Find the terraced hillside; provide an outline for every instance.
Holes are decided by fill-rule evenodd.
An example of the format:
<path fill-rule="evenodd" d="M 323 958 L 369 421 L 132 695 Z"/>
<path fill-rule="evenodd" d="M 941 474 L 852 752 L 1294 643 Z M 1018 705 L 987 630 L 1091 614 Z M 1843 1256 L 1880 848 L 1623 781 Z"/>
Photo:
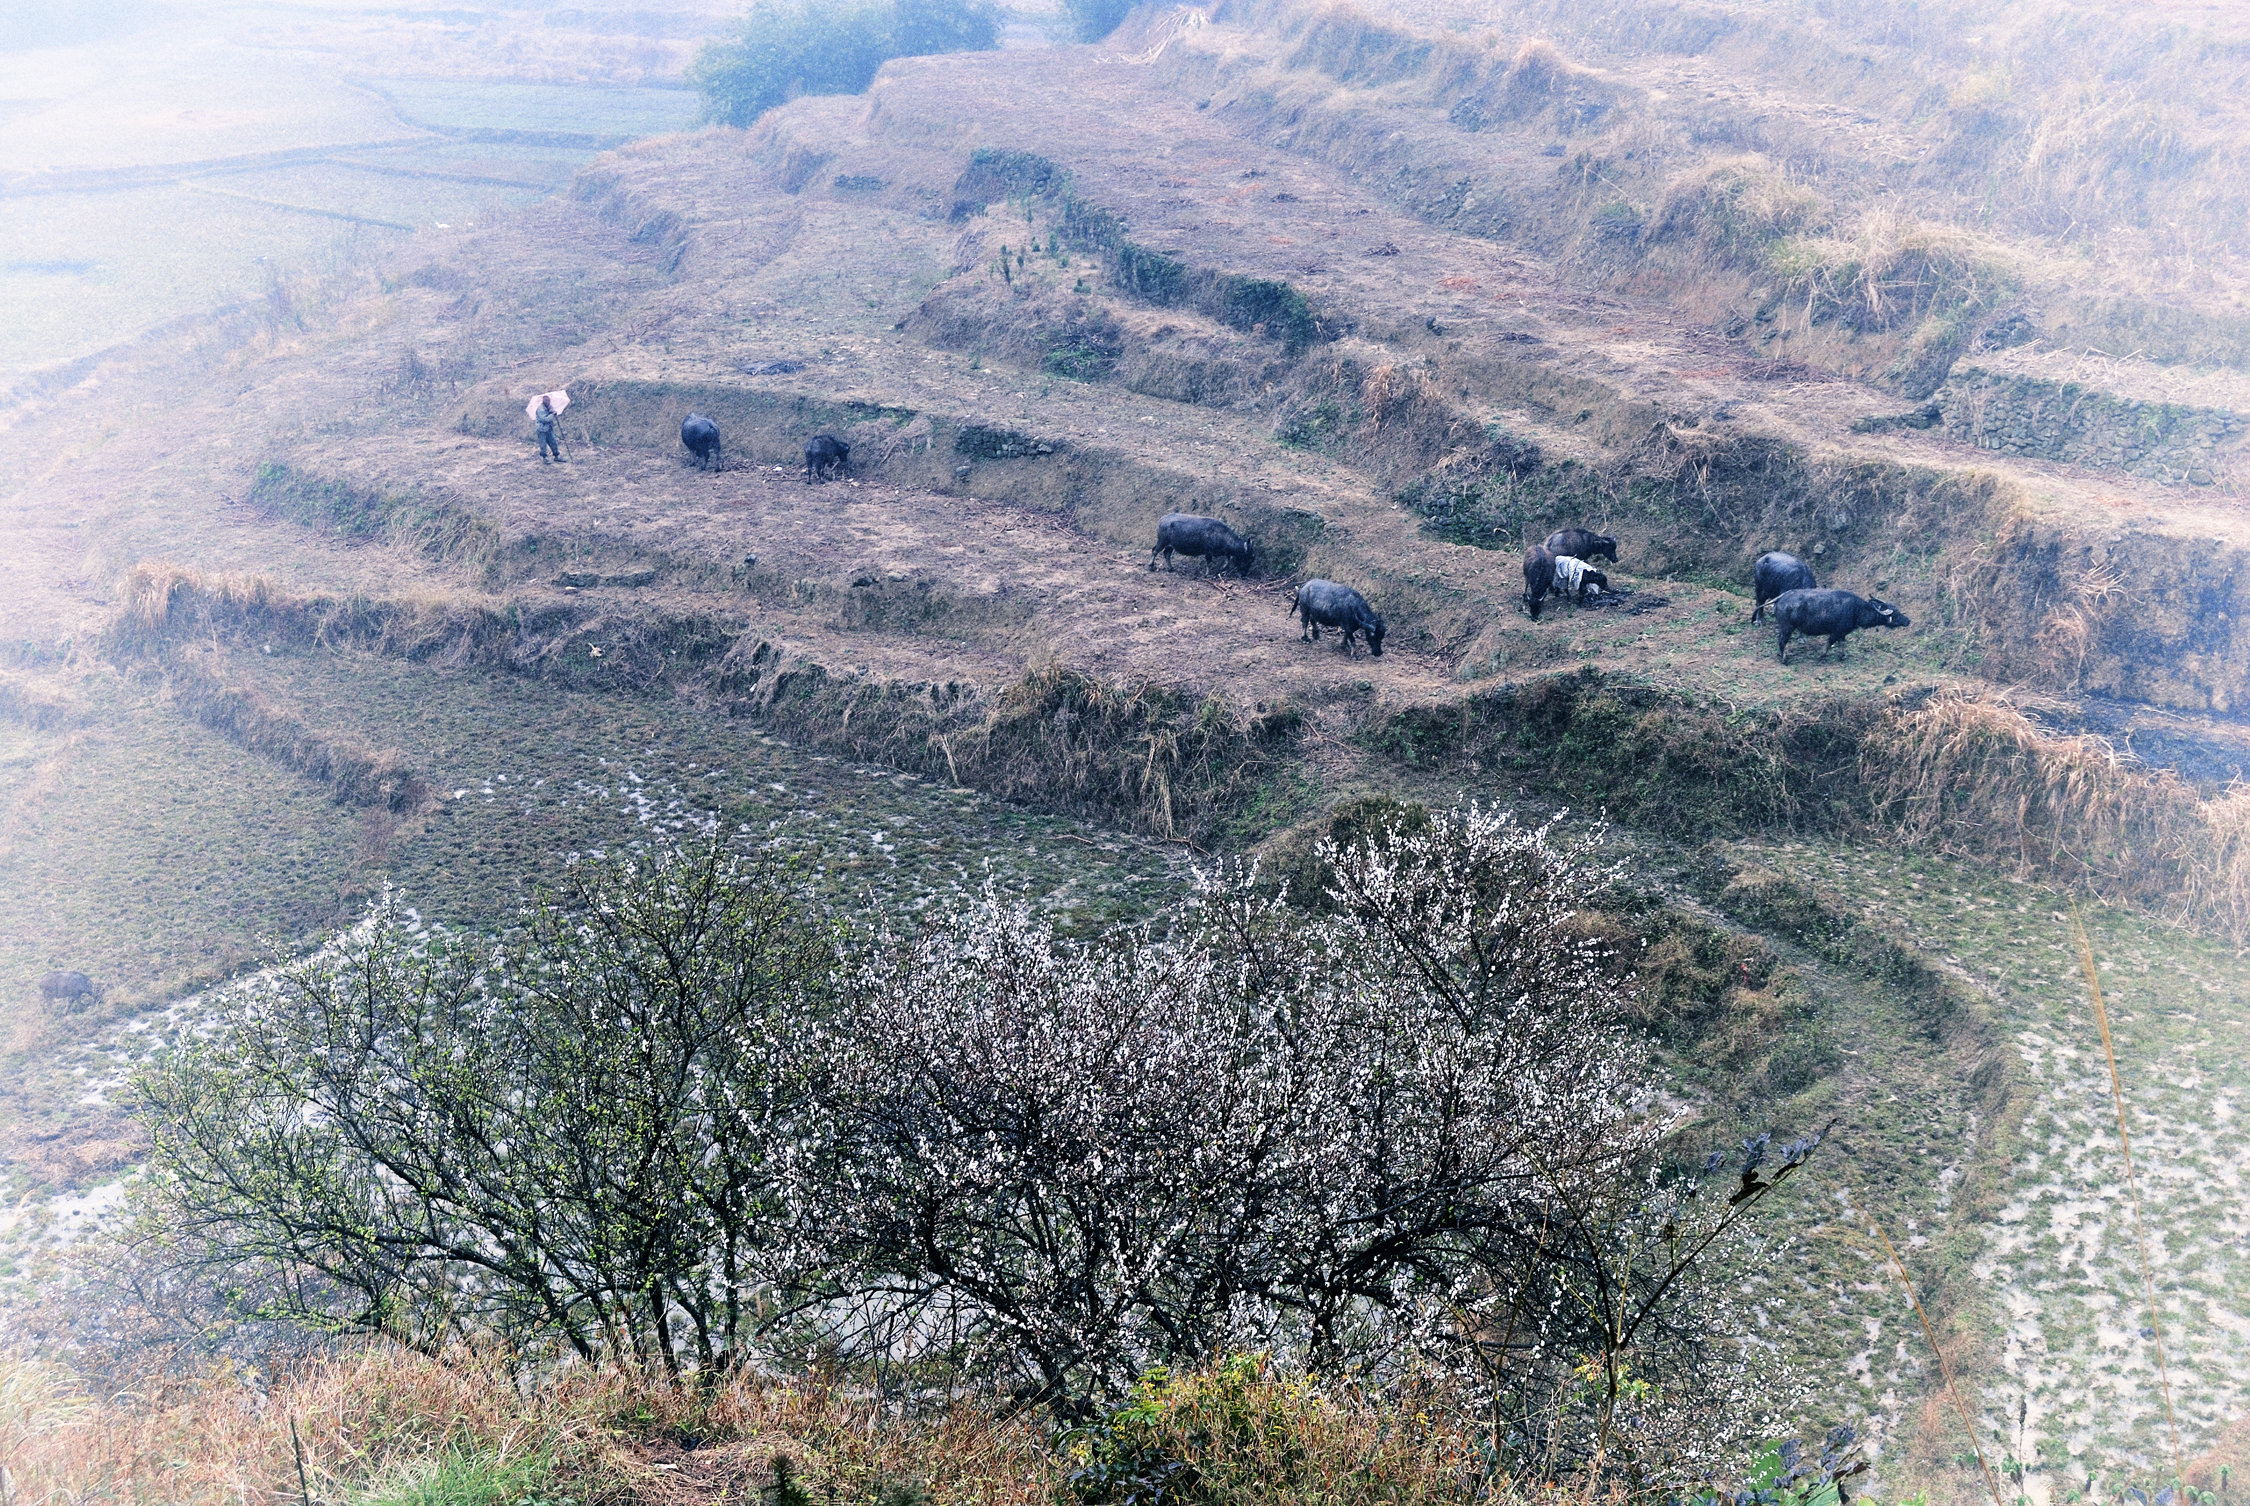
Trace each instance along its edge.
<path fill-rule="evenodd" d="M 138 1154 L 106 1083 L 194 1011 L 144 1015 L 349 915 L 387 879 L 429 913 L 472 924 L 503 913 L 563 855 L 717 813 L 797 845 L 829 893 L 925 904 L 990 873 L 1089 925 L 1161 911 L 1189 861 L 1254 849 L 1284 864 L 1335 807 L 1371 794 L 1610 815 L 1644 885 L 1598 899 L 1704 1140 L 1842 1122 L 1759 1285 L 1763 1318 L 1806 1361 L 1822 1410 L 1871 1422 L 1887 1489 L 1982 1490 L 1925 1348 L 1852 1205 L 1899 1239 L 1996 1450 L 2032 1499 L 2110 1498 L 2171 1468 L 2068 914 L 2081 904 L 2113 998 L 2186 1453 L 2217 1445 L 2250 1396 L 2233 1044 L 2250 1012 L 2249 729 L 2238 334 L 2223 293 L 2107 300 L 2067 291 L 2033 230 L 1995 251 L 1936 220 L 1845 266 L 1843 214 L 1890 190 L 1935 216 L 1953 202 L 1933 124 L 1837 73 L 1774 103 L 1771 51 L 1570 31 L 1528 8 L 1506 33 L 1419 32 L 1422 19 L 1248 8 L 1146 11 L 1109 44 L 894 62 L 866 97 L 798 99 L 755 126 L 654 139 L 599 158 L 562 197 L 407 251 L 380 273 L 304 283 L 255 327 L 190 329 L 0 416 L 10 495 L 1 856 L 18 919 L 0 937 L 13 1083 L 0 1134 L 20 1206 L 6 1275 L 35 1280 L 65 1219 Z M 1749 624 L 1748 563 L 1772 547 L 1905 609 L 1914 626 L 1776 662 L 1769 629 Z M 1610 595 L 1523 613 L 1521 548 L 1579 522 L 1621 539 Z M 1293 584 L 1320 575 L 1358 585 L 1389 619 L 1380 658 L 1303 641 L 1283 611 Z M 1260 547 L 1247 579 L 1147 569 L 1156 518 L 1175 509 L 1225 516 Z M 35 979 L 67 964 L 112 984 L 93 1014 L 42 1013 Z M 523 403 L 569 389 L 561 467 L 536 460 Z M 808 485 L 800 447 L 818 431 L 851 441 L 850 477 Z M 726 464 L 690 467 L 676 437 L 691 410 L 719 423 Z M 2083 349 L 2125 328 L 2172 338 L 2127 359 Z"/>

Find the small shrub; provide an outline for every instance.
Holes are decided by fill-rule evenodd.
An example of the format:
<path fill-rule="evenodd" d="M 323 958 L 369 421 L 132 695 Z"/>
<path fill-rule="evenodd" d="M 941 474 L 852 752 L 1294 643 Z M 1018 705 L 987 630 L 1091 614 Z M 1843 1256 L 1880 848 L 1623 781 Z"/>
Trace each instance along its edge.
<path fill-rule="evenodd" d="M 1118 360 L 1118 352 L 1086 336 L 1075 336 L 1049 350 L 1043 359 L 1043 369 L 1052 374 L 1079 381 L 1098 381 L 1114 370 Z"/>
<path fill-rule="evenodd" d="M 1303 450 L 1327 450 L 1341 443 L 1351 428 L 1351 418 L 1335 400 L 1327 399 L 1298 410 L 1285 419 L 1276 437 L 1286 447 Z"/>
<path fill-rule="evenodd" d="M 1820 201 L 1810 190 L 1789 182 L 1753 158 L 1710 165 L 1672 180 L 1650 220 L 1647 238 L 1651 243 L 1694 241 L 1729 264 L 1756 271 L 1777 244 L 1809 227 L 1819 217 Z"/>
<path fill-rule="evenodd" d="M 1476 1439 L 1452 1410 L 1381 1404 L 1347 1393 L 1333 1393 L 1304 1378 L 1282 1378 L 1261 1355 L 1234 1354 L 1209 1368 L 1176 1376 L 1160 1367 L 1143 1375 L 1127 1399 L 1098 1423 L 1067 1435 L 1062 1446 L 1074 1465 L 1068 1479 L 1071 1496 L 1086 1506 L 1242 1506 L 1277 1502 L 1400 1506 L 1469 1500 L 1484 1471 Z"/>

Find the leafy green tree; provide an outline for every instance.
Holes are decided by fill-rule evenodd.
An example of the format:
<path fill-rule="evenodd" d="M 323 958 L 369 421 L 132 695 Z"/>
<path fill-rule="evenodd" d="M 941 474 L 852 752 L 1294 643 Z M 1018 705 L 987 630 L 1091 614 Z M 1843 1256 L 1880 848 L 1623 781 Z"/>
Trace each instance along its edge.
<path fill-rule="evenodd" d="M 734 39 L 706 45 L 689 69 L 689 78 L 704 95 L 706 119 L 723 124 L 747 127 L 768 109 L 805 94 L 856 94 L 867 87 L 883 63 L 891 58 L 994 48 L 998 40 L 997 12 L 984 0 L 758 0 L 741 22 Z"/>
<path fill-rule="evenodd" d="M 680 852 L 576 864 L 563 889 L 497 943 L 427 929 L 391 897 L 327 951 L 232 998 L 233 1018 L 143 1074 L 137 1086 L 155 1136 L 149 1213 L 180 1261 L 237 1284 L 265 1314 L 386 1335 L 430 1349 L 461 1333 L 560 1340 L 580 1354 L 717 1379 L 741 1359 L 755 1312 L 757 1254 L 773 1221 L 772 1134 L 801 1096 L 803 1077 L 789 1047 L 834 954 L 766 864 L 732 855 L 714 838 Z"/>

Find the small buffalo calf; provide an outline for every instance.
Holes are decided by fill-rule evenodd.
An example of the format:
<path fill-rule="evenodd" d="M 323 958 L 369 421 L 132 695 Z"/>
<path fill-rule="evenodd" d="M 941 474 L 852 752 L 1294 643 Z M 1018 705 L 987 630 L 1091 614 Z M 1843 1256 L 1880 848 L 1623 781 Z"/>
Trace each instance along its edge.
<path fill-rule="evenodd" d="M 1904 628 L 1911 625 L 1909 618 L 1890 604 L 1840 589 L 1801 589 L 1784 592 L 1771 603 L 1778 628 L 1777 654 L 1781 663 L 1786 664 L 1788 646 L 1793 636 L 1826 636 L 1822 657 L 1860 627 Z"/>
<path fill-rule="evenodd" d="M 1575 600 L 1583 601 L 1589 592 L 1598 594 L 1608 588 L 1608 579 L 1605 573 L 1592 567 L 1583 559 L 1571 556 L 1557 556 L 1554 560 L 1555 581 L 1554 590 L 1558 596 L 1568 592 Z"/>

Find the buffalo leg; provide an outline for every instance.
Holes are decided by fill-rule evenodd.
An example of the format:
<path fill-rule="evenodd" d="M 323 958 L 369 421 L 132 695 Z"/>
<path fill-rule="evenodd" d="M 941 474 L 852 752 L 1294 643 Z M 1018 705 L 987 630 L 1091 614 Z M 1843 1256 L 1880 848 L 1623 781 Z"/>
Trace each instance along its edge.
<path fill-rule="evenodd" d="M 1785 623 L 1778 628 L 1778 653 L 1779 661 L 1786 666 L 1787 660 L 1787 649 L 1793 634 L 1793 629 Z"/>

